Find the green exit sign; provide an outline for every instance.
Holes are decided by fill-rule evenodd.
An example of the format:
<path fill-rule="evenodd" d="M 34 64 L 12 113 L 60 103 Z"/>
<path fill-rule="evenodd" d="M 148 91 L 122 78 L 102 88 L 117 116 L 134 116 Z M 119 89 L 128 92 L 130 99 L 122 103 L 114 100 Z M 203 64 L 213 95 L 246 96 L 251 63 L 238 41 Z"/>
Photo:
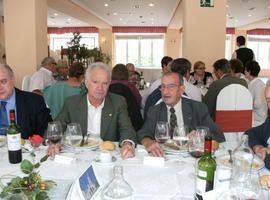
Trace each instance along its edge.
<path fill-rule="evenodd" d="M 214 0 L 200 0 L 200 6 L 203 7 L 214 7 Z"/>

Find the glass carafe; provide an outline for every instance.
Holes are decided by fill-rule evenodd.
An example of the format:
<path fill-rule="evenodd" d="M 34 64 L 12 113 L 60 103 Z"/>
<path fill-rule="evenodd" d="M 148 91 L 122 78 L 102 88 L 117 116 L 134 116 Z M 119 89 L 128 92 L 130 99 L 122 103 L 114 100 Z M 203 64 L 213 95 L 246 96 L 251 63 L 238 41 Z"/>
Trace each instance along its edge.
<path fill-rule="evenodd" d="M 233 152 L 232 158 L 233 156 L 232 171 L 230 187 L 231 188 L 238 189 L 236 190 L 240 191 L 246 186 L 244 186 L 247 181 L 248 181 L 249 175 L 252 169 L 252 164 L 254 156 L 252 149 L 248 146 L 248 136 L 244 134 L 241 138 L 241 141 L 239 145 Z"/>
<path fill-rule="evenodd" d="M 113 178 L 108 184 L 103 191 L 103 195 L 104 199 L 109 200 L 114 200 L 118 199 L 125 200 L 131 200 L 132 198 L 133 189 L 123 177 L 123 167 L 121 166 L 115 166 L 113 169 L 114 176 Z"/>

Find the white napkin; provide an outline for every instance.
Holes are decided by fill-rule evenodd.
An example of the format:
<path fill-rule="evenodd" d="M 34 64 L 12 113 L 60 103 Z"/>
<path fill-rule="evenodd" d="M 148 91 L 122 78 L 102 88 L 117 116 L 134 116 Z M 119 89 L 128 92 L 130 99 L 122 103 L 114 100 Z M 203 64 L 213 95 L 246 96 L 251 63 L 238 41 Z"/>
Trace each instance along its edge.
<path fill-rule="evenodd" d="M 228 189 L 225 188 L 218 188 L 207 192 L 203 194 L 202 195 L 203 199 L 208 200 L 218 200 L 218 198 L 221 194 L 223 192 Z"/>
<path fill-rule="evenodd" d="M 165 161 L 164 157 L 156 157 L 148 156 L 144 156 L 143 164 L 145 165 L 158 166 L 164 166 L 165 162 Z"/>
<path fill-rule="evenodd" d="M 72 154 L 68 155 L 55 155 L 54 162 L 62 164 L 71 164 L 75 159 L 72 155 Z"/>

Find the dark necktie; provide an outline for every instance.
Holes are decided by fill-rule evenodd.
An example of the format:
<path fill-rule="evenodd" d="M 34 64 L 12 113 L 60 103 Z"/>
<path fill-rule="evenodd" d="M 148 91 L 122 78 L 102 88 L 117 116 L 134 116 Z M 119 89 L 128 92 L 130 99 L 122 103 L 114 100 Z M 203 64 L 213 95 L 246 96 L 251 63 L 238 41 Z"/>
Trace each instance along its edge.
<path fill-rule="evenodd" d="M 173 134 L 174 130 L 177 126 L 177 118 L 175 113 L 175 109 L 173 107 L 171 108 L 170 109 L 171 114 L 170 117 L 170 130 L 171 140 L 173 138 Z"/>
<path fill-rule="evenodd" d="M 3 101 L 1 102 L 0 103 L 1 103 L 0 110 L 0 135 L 4 135 L 6 134 L 6 130 L 8 126 L 8 122 L 7 113 L 6 106 L 7 102 Z"/>

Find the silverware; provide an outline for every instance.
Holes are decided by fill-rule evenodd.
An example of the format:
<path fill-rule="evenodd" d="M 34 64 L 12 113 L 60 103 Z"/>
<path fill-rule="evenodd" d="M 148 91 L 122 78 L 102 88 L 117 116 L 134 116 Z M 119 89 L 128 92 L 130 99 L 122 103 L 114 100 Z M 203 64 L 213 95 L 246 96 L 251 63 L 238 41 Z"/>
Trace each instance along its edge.
<path fill-rule="evenodd" d="M 80 146 L 82 147 L 82 146 L 84 146 L 85 144 L 88 144 L 88 139 L 90 134 L 83 135 L 82 141 L 81 141 Z M 85 137 L 86 136 L 86 137 Z"/>
<path fill-rule="evenodd" d="M 229 163 L 233 164 L 231 163 L 233 163 L 232 154 L 232 150 L 230 149 L 228 150 L 229 156 Z"/>
<path fill-rule="evenodd" d="M 84 133 L 80 144 L 81 148 L 84 144 L 85 142 L 85 135 Z"/>

